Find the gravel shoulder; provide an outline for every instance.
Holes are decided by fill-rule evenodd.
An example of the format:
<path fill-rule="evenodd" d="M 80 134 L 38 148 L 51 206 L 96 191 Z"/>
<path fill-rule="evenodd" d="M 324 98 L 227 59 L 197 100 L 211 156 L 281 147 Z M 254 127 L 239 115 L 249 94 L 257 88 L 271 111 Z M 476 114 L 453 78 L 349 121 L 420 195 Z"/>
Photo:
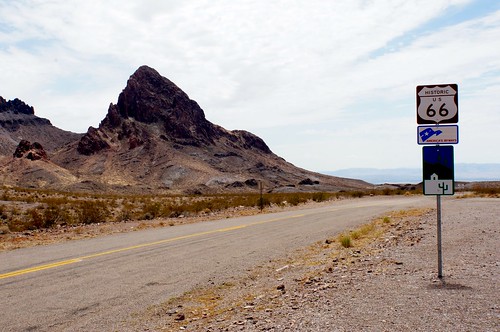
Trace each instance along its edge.
<path fill-rule="evenodd" d="M 283 258 L 249 270 L 246 277 L 199 289 L 142 312 L 134 313 L 124 329 L 132 331 L 405 331 L 498 331 L 500 327 L 500 291 L 499 287 L 500 239 L 500 198 L 448 198 L 443 200 L 443 280 L 437 279 L 436 209 L 397 212 L 375 219 L 365 236 L 363 229 L 356 229 L 358 239 L 353 240 L 353 247 L 343 248 L 337 239 L 327 239 Z"/>

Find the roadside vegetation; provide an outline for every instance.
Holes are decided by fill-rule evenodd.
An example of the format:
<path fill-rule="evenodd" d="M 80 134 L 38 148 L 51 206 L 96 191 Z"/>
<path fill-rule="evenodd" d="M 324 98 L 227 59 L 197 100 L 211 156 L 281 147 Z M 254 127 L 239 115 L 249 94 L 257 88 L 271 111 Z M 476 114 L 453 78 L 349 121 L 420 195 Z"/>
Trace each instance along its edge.
<path fill-rule="evenodd" d="M 496 198 L 500 198 L 500 184 L 494 185 L 495 184 L 492 184 L 488 185 L 477 185 L 472 188 L 472 190 L 467 190 L 464 194 L 460 196 L 461 198 L 482 197 Z"/>
<path fill-rule="evenodd" d="M 360 198 L 364 196 L 385 195 L 399 195 L 422 194 L 421 190 L 409 190 L 385 188 L 362 191 L 271 193 L 265 193 L 261 196 L 257 193 L 182 196 L 174 195 L 131 195 L 76 193 L 9 187 L 2 187 L 0 191 L 0 233 L 19 232 L 65 226 L 131 221 L 147 221 L 159 218 L 168 219 L 211 215 L 231 209 L 246 208 L 265 209 L 273 206 L 284 207 L 295 206 L 309 202 L 321 202 L 340 199 Z M 500 186 L 477 186 L 457 197 L 463 198 L 472 197 L 500 197 Z M 347 247 L 350 245 L 347 236 L 344 240 Z M 354 240 L 351 235 L 350 240 Z"/>
<path fill-rule="evenodd" d="M 132 195 L 75 193 L 8 187 L 2 187 L 0 191 L 0 233 L 13 232 L 19 232 L 65 226 L 142 220 L 146 221 L 158 218 L 177 218 L 208 215 L 231 209 L 244 208 L 264 209 L 271 206 L 278 206 L 282 207 L 295 206 L 312 201 L 321 202 L 339 199 L 358 198 L 368 195 L 401 195 L 411 193 L 400 189 L 385 189 L 365 191 L 353 191 L 302 193 L 266 193 L 261 196 L 257 193 L 208 195 L 202 196 Z"/>

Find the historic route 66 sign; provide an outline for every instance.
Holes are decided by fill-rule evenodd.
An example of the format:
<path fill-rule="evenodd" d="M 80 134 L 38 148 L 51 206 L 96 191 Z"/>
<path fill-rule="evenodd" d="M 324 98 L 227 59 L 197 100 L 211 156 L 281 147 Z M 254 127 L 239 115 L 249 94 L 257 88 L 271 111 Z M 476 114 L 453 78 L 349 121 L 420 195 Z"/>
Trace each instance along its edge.
<path fill-rule="evenodd" d="M 416 90 L 417 100 L 417 124 L 423 124 L 458 123 L 458 88 L 457 84 L 448 84 L 446 85 L 437 85 L 417 86 Z"/>

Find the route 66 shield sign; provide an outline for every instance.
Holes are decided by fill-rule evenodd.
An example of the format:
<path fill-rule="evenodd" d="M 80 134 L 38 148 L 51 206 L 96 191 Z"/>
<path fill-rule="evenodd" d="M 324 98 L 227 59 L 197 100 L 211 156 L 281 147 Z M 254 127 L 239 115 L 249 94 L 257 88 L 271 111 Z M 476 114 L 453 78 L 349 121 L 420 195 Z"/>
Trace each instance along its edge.
<path fill-rule="evenodd" d="M 417 86 L 416 90 L 417 100 L 417 124 L 423 124 L 458 123 L 458 84 L 448 84 L 446 85 L 437 85 Z"/>

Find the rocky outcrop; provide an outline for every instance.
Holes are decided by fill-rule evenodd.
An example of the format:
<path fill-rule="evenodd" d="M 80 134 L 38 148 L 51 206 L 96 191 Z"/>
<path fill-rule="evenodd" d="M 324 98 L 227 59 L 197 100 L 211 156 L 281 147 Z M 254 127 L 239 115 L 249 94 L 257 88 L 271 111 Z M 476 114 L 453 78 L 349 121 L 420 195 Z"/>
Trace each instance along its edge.
<path fill-rule="evenodd" d="M 48 160 L 47 154 L 40 143 L 36 142 L 32 143 L 26 140 L 21 140 L 14 153 L 14 158 L 25 158 L 33 161 L 38 160 Z"/>
<path fill-rule="evenodd" d="M 130 149 L 143 145 L 148 139 L 148 133 L 141 132 L 135 122 L 153 126 L 160 129 L 162 138 L 183 145 L 201 146 L 214 143 L 214 139 L 221 134 L 221 130 L 206 119 L 203 111 L 196 102 L 192 100 L 179 88 L 172 82 L 159 74 L 156 70 L 146 66 L 142 66 L 130 77 L 124 90 L 120 93 L 117 104 L 110 104 L 107 115 L 97 130 L 100 134 L 96 134 L 96 129 L 91 128 L 78 147 L 78 151 L 83 154 L 88 155 L 110 147 L 105 141 L 102 133 L 111 132 L 115 133 L 120 141 L 126 140 Z"/>
<path fill-rule="evenodd" d="M 203 111 L 197 103 L 171 81 L 161 75 L 155 70 L 147 66 L 141 66 L 129 79 L 126 86 L 119 96 L 117 104 L 110 104 L 108 112 L 98 129 L 90 128 L 87 134 L 83 137 L 78 146 L 78 150 L 81 154 L 90 155 L 111 147 L 106 137 L 116 136 L 117 141 L 127 141 L 129 149 L 134 149 L 148 141 L 151 131 L 139 129 L 139 124 L 146 125 L 150 128 L 154 128 L 154 132 L 160 131 L 160 135 L 163 140 L 186 146 L 201 147 L 214 144 L 222 138 L 232 141 L 237 148 L 250 149 L 257 149 L 264 153 L 272 153 L 262 139 L 246 131 L 227 131 L 207 120 Z"/>
<path fill-rule="evenodd" d="M 90 127 L 86 135 L 83 136 L 79 142 L 77 148 L 78 152 L 84 155 L 90 155 L 102 150 L 111 147 L 106 141 L 102 134 L 96 129 L 92 127 Z"/>
<path fill-rule="evenodd" d="M 46 119 L 34 116 L 34 107 L 28 105 L 19 99 L 17 98 L 8 101 L 0 96 L 0 126 L 5 129 L 9 131 L 17 131 L 22 126 L 36 126 L 51 125 L 50 121 Z"/>
<path fill-rule="evenodd" d="M 241 130 L 235 130 L 231 132 L 231 134 L 238 138 L 238 139 L 243 147 L 243 148 L 248 149 L 255 148 L 266 154 L 271 154 L 272 152 L 265 142 L 259 137 L 247 131 Z"/>
<path fill-rule="evenodd" d="M 8 101 L 0 96 L 0 156 L 10 156 L 22 140 L 33 142 L 38 142 L 42 144 L 46 152 L 50 153 L 69 143 L 78 141 L 83 135 L 62 130 L 52 125 L 48 119 L 38 117 L 35 114 L 34 108 L 21 100 L 17 98 Z"/>
<path fill-rule="evenodd" d="M 16 114 L 18 113 L 30 115 L 34 115 L 34 109 L 33 107 L 28 105 L 19 99 L 17 98 L 8 101 L 4 99 L 4 98 L 0 96 L 0 113 L 11 112 L 15 113 Z"/>

